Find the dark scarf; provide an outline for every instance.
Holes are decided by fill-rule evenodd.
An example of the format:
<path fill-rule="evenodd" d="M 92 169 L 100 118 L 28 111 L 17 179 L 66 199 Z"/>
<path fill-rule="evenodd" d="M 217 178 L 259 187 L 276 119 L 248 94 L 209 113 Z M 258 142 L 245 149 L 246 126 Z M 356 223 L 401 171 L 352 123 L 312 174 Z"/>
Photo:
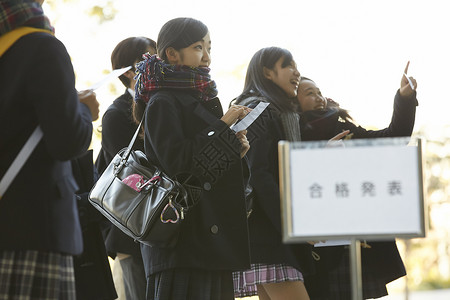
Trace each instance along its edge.
<path fill-rule="evenodd" d="M 302 140 L 301 136 L 300 125 L 300 117 L 297 112 L 291 111 L 282 112 L 277 109 L 275 105 L 271 104 L 269 107 L 272 109 L 276 109 L 279 113 L 285 138 L 289 141 L 293 141 L 293 142 Z M 265 102 L 269 102 L 265 97 L 251 96 L 244 99 L 239 102 L 239 105 L 243 105 L 247 106 L 253 103 Z"/>
<path fill-rule="evenodd" d="M 37 28 L 44 29 L 54 32 L 54 28 L 50 24 L 49 19 L 45 16 L 41 6 L 37 3 L 33 1 L 29 0 L 7 0 L 0 2 L 0 36 L 5 34 L 19 27 L 23 27 L 24 26 Z"/>
<path fill-rule="evenodd" d="M 205 67 L 200 67 L 196 68 L 183 65 L 174 65 L 168 64 L 155 55 L 151 55 L 147 52 L 144 56 L 144 60 L 136 65 L 136 74 L 137 79 L 135 89 L 136 91 L 135 100 L 142 100 L 147 103 L 154 92 L 164 89 L 172 89 L 183 90 L 193 92 L 203 101 L 208 101 L 216 97 L 218 93 L 215 82 L 209 76 L 210 69 Z"/>
<path fill-rule="evenodd" d="M 313 110 L 301 113 L 301 130 L 302 136 L 304 141 L 317 140 L 328 140 L 336 135 L 340 128 L 339 124 L 340 120 L 345 121 L 340 109 L 336 108 L 327 108 L 325 109 L 317 110 Z"/>

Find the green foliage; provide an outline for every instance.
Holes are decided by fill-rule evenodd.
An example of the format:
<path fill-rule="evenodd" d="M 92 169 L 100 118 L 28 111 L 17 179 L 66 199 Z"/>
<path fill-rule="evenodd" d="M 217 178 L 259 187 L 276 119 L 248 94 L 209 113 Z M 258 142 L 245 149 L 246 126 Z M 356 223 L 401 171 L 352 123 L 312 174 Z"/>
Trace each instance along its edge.
<path fill-rule="evenodd" d="M 428 290 L 445 289 L 449 289 L 450 287 L 450 280 L 445 280 L 437 276 L 433 278 L 430 277 L 421 282 L 422 283 L 415 288 L 418 290 Z"/>
<path fill-rule="evenodd" d="M 108 89 L 110 94 L 115 95 L 119 93 L 118 89 L 117 88 L 116 84 L 111 83 L 109 84 L 108 85 Z"/>
<path fill-rule="evenodd" d="M 86 1 L 80 0 L 46 0 L 45 2 L 50 8 L 54 12 L 59 12 L 58 8 L 64 5 L 70 4 L 70 5 L 79 7 L 81 4 L 81 7 L 87 7 L 85 13 L 90 17 L 96 18 L 99 24 L 103 24 L 105 22 L 114 20 L 115 17 L 118 12 L 114 5 L 113 0 L 93 1 L 93 4 L 90 3 Z"/>
<path fill-rule="evenodd" d="M 446 221 L 450 219 L 450 198 L 448 192 L 448 188 L 450 185 L 449 171 L 450 167 L 450 146 L 450 137 L 449 133 L 450 126 L 440 129 L 448 134 L 442 134 L 438 139 L 434 138 L 429 138 L 435 131 L 425 128 L 415 134 L 425 139 L 425 146 L 423 149 L 424 165 L 425 201 L 428 207 L 429 230 L 426 238 L 420 239 L 414 239 L 405 241 L 404 261 L 407 269 L 408 277 L 408 285 L 411 290 L 426 290 L 450 288 L 450 268 L 449 264 L 450 258 L 450 222 Z"/>

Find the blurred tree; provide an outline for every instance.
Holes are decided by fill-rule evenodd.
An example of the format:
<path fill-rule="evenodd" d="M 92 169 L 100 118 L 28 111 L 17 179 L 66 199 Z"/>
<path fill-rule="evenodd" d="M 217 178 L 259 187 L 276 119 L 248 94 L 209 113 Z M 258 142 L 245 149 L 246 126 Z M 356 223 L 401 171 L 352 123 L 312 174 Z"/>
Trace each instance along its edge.
<path fill-rule="evenodd" d="M 52 11 L 57 12 L 58 10 L 58 6 L 62 4 L 67 4 L 69 3 L 73 5 L 78 5 L 82 4 L 87 7 L 86 11 L 86 15 L 97 18 L 99 25 L 105 22 L 110 21 L 114 19 L 118 11 L 115 7 L 112 0 L 99 0 L 95 1 L 75 0 L 46 0 L 45 3 L 50 7 Z"/>
<path fill-rule="evenodd" d="M 450 288 L 450 169 L 450 125 L 440 129 L 441 133 L 439 139 L 431 138 L 435 133 L 435 129 L 422 128 L 414 135 L 422 137 L 425 141 L 423 152 L 424 190 L 427 208 L 426 220 L 429 225 L 429 230 L 426 238 L 407 241 L 407 250 L 405 254 L 405 262 L 408 274 L 408 283 L 411 289 L 425 289 Z"/>
<path fill-rule="evenodd" d="M 88 11 L 88 15 L 92 16 L 97 18 L 99 23 L 101 24 L 107 21 L 110 21 L 114 19 L 118 11 L 114 6 L 114 5 L 113 1 L 109 0 L 103 5 L 96 5 L 89 9 Z"/>

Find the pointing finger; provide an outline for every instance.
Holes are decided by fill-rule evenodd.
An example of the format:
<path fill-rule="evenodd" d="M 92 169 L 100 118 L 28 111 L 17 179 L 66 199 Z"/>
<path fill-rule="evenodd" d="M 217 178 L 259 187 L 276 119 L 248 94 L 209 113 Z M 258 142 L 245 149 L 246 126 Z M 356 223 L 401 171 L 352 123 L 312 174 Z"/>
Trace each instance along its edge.
<path fill-rule="evenodd" d="M 405 74 L 407 74 L 410 62 L 411 61 L 408 61 L 404 71 Z"/>

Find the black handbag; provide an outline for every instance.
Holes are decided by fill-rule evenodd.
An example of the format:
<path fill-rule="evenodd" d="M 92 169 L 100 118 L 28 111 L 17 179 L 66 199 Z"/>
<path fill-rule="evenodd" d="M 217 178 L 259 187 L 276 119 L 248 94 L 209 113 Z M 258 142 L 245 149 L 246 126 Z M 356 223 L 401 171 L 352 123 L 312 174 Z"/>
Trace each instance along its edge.
<path fill-rule="evenodd" d="M 157 167 L 151 164 L 143 152 L 131 149 L 139 133 L 142 123 L 140 123 L 128 147 L 119 151 L 105 170 L 89 194 L 89 202 L 110 221 L 126 234 L 135 240 L 147 245 L 162 247 L 171 247 L 175 245 L 185 214 L 189 207 L 188 193 L 182 184 L 170 178 Z"/>

